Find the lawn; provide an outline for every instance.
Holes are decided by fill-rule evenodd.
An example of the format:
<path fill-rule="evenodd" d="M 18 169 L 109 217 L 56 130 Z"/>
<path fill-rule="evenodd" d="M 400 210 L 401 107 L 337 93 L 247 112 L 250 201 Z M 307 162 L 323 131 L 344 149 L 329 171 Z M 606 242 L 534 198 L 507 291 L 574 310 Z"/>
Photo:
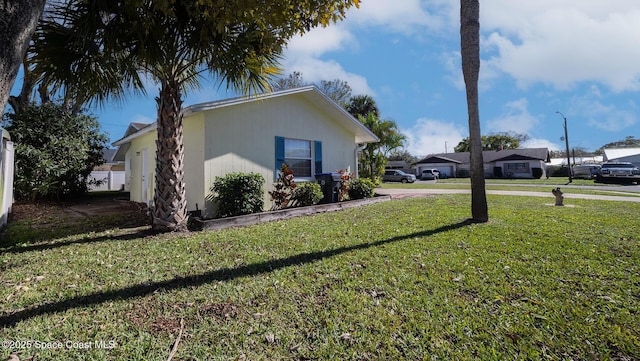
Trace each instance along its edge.
<path fill-rule="evenodd" d="M 20 359 L 167 360 L 174 350 L 174 360 L 380 359 L 497 360 L 511 359 L 640 360 L 640 228 L 638 203 L 572 200 L 573 207 L 548 207 L 548 200 L 532 197 L 489 196 L 490 222 L 476 225 L 465 221 L 469 214 L 468 194 L 391 201 L 338 212 L 304 217 L 238 229 L 177 235 L 148 235 L 144 228 L 106 229 L 96 233 L 69 234 L 35 244 L 24 243 L 0 249 L 0 337 L 2 344 L 0 360 L 15 352 Z"/>

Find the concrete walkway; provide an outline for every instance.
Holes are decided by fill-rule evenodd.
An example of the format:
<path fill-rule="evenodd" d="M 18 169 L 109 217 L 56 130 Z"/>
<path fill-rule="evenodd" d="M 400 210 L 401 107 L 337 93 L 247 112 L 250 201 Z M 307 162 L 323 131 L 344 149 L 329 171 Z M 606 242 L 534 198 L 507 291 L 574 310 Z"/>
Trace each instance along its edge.
<path fill-rule="evenodd" d="M 470 194 L 471 190 L 461 189 L 414 189 L 376 188 L 375 193 L 382 195 L 389 195 L 393 199 L 398 199 L 410 197 L 418 197 L 441 194 Z M 640 202 L 640 197 L 615 196 L 584 194 L 575 194 L 564 191 L 564 195 L 565 199 L 585 199 L 598 200 L 615 201 Z M 550 192 L 513 191 L 487 190 L 486 193 L 490 195 L 510 195 L 521 196 L 544 197 L 549 198 L 550 201 L 555 201 L 555 197 Z"/>

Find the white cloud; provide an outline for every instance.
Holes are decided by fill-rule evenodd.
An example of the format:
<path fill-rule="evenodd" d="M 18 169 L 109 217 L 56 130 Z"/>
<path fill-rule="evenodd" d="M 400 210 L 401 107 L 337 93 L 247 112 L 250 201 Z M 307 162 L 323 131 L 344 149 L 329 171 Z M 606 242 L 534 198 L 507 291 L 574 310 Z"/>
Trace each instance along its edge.
<path fill-rule="evenodd" d="M 366 94 L 374 97 L 375 93 L 368 83 L 366 78 L 360 75 L 346 71 L 337 61 L 325 61 L 310 57 L 300 57 L 287 61 L 285 68 L 290 69 L 288 73 L 296 71 L 301 72 L 305 82 L 315 83 L 324 80 L 330 80 L 339 79 L 347 82 L 352 89 L 354 94 Z"/>
<path fill-rule="evenodd" d="M 598 81 L 618 92 L 628 90 L 635 91 L 640 89 L 640 47 L 634 45 L 640 37 L 640 2 L 633 0 L 604 1 L 598 0 L 583 0 L 579 2 L 568 0 L 541 0 L 532 2 L 505 0 L 495 0 L 483 3 L 481 11 L 481 26 L 485 35 L 484 46 L 498 53 L 484 62 L 490 68 L 499 69 L 516 79 L 520 86 L 525 87 L 535 82 L 552 84 L 559 89 L 568 89 L 583 81 Z"/>
<path fill-rule="evenodd" d="M 425 156 L 429 154 L 436 153 L 453 152 L 453 148 L 466 136 L 466 129 L 462 129 L 451 123 L 423 118 L 417 120 L 415 125 L 408 129 L 402 129 L 402 133 L 407 136 L 408 140 L 407 150 L 413 155 L 420 156 Z"/>
<path fill-rule="evenodd" d="M 347 21 L 352 22 L 360 26 L 375 27 L 383 27 L 390 31 L 408 35 L 423 32 L 425 28 L 429 29 L 433 31 L 441 30 L 448 25 L 451 13 L 451 9 L 456 7 L 450 1 L 434 0 L 429 1 L 411 0 L 394 1 L 384 0 L 363 0 L 359 9 L 351 9 L 347 15 Z M 427 7 L 432 12 L 426 11 Z"/>
<path fill-rule="evenodd" d="M 547 148 L 550 150 L 556 151 L 558 150 L 562 150 L 561 146 L 546 139 L 534 138 L 532 138 L 521 144 L 521 148 Z"/>
<path fill-rule="evenodd" d="M 528 102 L 526 98 L 522 98 L 505 104 L 506 111 L 496 119 L 491 120 L 487 123 L 488 131 L 493 132 L 514 132 L 518 133 L 529 134 L 531 130 L 540 122 L 536 117 L 530 114 L 528 110 Z"/>
<path fill-rule="evenodd" d="M 607 104 L 605 99 L 597 87 L 591 87 L 590 91 L 582 96 L 577 96 L 572 99 L 571 106 L 571 116 L 578 119 L 584 119 L 582 123 L 601 130 L 609 132 L 619 132 L 631 127 L 639 123 L 639 117 L 632 103 L 628 110 L 620 108 L 614 104 Z M 577 126 L 570 121 L 569 127 Z"/>

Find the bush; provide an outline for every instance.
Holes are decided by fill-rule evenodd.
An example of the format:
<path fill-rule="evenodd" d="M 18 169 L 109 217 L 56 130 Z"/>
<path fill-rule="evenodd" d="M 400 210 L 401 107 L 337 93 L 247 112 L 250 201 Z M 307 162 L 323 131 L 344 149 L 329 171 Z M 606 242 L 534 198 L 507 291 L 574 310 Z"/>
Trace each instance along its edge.
<path fill-rule="evenodd" d="M 307 182 L 303 183 L 299 183 L 293 192 L 291 197 L 292 203 L 296 206 L 308 206 L 317 204 L 323 197 L 323 193 L 319 184 L 314 182 Z"/>
<path fill-rule="evenodd" d="M 543 172 L 542 168 L 539 168 L 536 167 L 532 168 L 532 175 L 534 179 L 539 179 L 542 177 L 543 173 Z"/>
<path fill-rule="evenodd" d="M 348 193 L 349 194 L 349 198 L 353 200 L 357 199 L 361 199 L 373 197 L 375 185 L 370 179 L 364 178 L 357 178 L 359 179 L 354 179 L 350 181 Z"/>
<path fill-rule="evenodd" d="M 95 117 L 82 114 L 73 114 L 60 104 L 49 102 L 41 105 L 31 104 L 16 113 L 8 113 L 4 115 L 5 122 L 9 123 L 8 130 L 15 145 L 15 174 L 14 189 L 16 199 L 35 201 L 39 199 L 62 199 L 85 195 L 88 190 L 87 180 L 93 168 L 103 163 L 102 150 L 106 145 L 106 136 L 100 133 L 100 127 Z"/>
<path fill-rule="evenodd" d="M 261 174 L 253 173 L 230 173 L 222 177 L 216 177 L 211 188 L 211 195 L 207 198 L 218 205 L 218 217 L 225 217 L 242 215 L 260 212 L 263 210 L 264 202 L 263 187 L 264 179 Z"/>
<path fill-rule="evenodd" d="M 271 210 L 277 210 L 286 208 L 292 206 L 292 196 L 297 186 L 294 180 L 294 175 L 293 171 L 289 169 L 287 164 L 283 163 L 279 172 L 277 181 L 274 184 L 274 190 L 268 192 L 273 203 Z"/>

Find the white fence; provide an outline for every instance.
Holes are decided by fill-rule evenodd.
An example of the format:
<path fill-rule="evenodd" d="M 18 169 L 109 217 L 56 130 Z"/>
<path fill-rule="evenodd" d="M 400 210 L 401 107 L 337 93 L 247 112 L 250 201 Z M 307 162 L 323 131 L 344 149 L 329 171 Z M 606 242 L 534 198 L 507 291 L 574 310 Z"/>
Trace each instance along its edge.
<path fill-rule="evenodd" d="M 11 211 L 13 200 L 13 189 L 14 167 L 14 145 L 10 140 L 3 143 L 3 139 L 0 137 L 0 228 L 7 223 L 8 216 Z"/>
<path fill-rule="evenodd" d="M 100 185 L 89 184 L 89 191 L 109 191 L 113 190 L 115 191 L 124 189 L 125 179 L 125 171 L 92 171 L 88 178 L 89 182 L 93 181 L 91 180 L 100 181 Z"/>

